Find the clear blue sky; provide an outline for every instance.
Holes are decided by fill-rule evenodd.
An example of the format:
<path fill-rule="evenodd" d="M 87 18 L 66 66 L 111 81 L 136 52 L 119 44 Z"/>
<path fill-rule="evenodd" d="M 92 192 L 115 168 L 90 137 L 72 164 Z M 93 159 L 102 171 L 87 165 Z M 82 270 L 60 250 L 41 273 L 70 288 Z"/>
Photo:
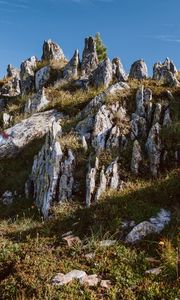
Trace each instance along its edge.
<path fill-rule="evenodd" d="M 0 76 L 5 75 L 7 63 L 10 63 L 19 68 L 21 61 L 33 55 L 41 58 L 43 40 L 50 38 L 59 43 L 67 57 L 70 58 L 76 48 L 82 52 L 85 37 L 100 32 L 105 44 L 106 44 L 110 58 L 117 56 L 121 58 L 127 72 L 132 62 L 140 58 L 144 58 L 148 65 L 150 73 L 152 72 L 152 66 L 154 62 L 158 60 L 163 61 L 167 56 L 173 59 L 178 68 L 180 68 L 180 0 L 0 0 Z"/>

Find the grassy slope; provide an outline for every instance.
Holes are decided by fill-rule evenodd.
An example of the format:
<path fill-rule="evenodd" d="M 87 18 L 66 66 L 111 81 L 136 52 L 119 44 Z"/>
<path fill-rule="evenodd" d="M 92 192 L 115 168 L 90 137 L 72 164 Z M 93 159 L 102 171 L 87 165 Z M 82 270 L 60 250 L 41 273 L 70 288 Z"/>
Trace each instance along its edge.
<path fill-rule="evenodd" d="M 125 168 L 130 156 L 126 156 L 122 168 L 123 175 L 129 177 L 128 184 L 124 191 L 118 192 L 110 191 L 103 196 L 100 202 L 89 209 L 84 208 L 82 203 L 84 191 L 78 195 L 75 201 L 60 207 L 53 207 L 54 218 L 45 222 L 39 215 L 32 201 L 27 201 L 23 197 L 8 207 L 0 205 L 0 243 L 1 247 L 0 258 L 0 294 L 2 299 L 110 299 L 174 299 L 180 295 L 179 286 L 179 281 L 177 277 L 176 248 L 179 242 L 178 237 L 178 232 L 180 224 L 180 169 L 171 170 L 157 180 L 131 178 Z M 127 232 L 121 227 L 121 221 L 131 219 L 138 223 L 157 213 L 161 207 L 172 210 L 172 222 L 163 232 L 160 236 L 151 236 L 134 247 L 123 244 L 123 238 Z M 36 154 L 41 146 L 42 141 L 23 150 L 20 156 L 13 160 L 2 161 L 0 167 L 1 193 L 7 189 L 16 190 L 20 193 L 23 193 L 24 184 L 31 169 L 34 154 Z M 70 131 L 71 126 L 75 121 L 73 117 L 98 91 L 91 91 L 87 94 L 83 92 L 50 90 L 52 101 L 51 107 L 55 107 L 69 113 L 72 119 L 65 122 L 63 126 L 66 131 L 64 138 L 65 147 L 70 144 L 78 154 L 82 153 L 82 149 Z M 75 268 L 84 270 L 89 274 L 97 273 L 102 279 L 111 279 L 112 287 L 109 291 L 100 287 L 90 288 L 80 286 L 78 281 L 64 287 L 52 287 L 51 280 L 58 272 L 68 272 Z M 61 234 L 71 230 L 83 240 L 82 245 L 69 248 L 62 242 Z M 160 259 L 160 265 L 164 268 L 161 276 L 144 276 L 144 271 L 155 266 L 145 260 L 150 256 Z M 131 81 L 131 94 L 118 96 L 119 102 L 129 99 L 128 112 L 134 111 L 134 98 L 139 82 Z M 164 101 L 166 96 L 165 87 L 161 87 L 152 81 L 145 81 L 144 84 L 153 89 L 154 101 L 160 100 Z M 78 155 L 77 168 L 77 179 L 84 184 L 84 174 L 80 168 L 86 161 L 86 155 Z M 117 238 L 118 244 L 107 249 L 99 247 L 99 241 L 107 238 Z M 111 161 L 108 152 L 101 157 L 102 162 Z M 84 255 L 91 252 L 95 253 L 93 260 L 87 260 Z M 159 241 L 164 241 L 164 246 L 159 246 Z M 176 99 L 180 93 L 176 90 Z M 115 99 L 107 99 L 112 102 Z"/>

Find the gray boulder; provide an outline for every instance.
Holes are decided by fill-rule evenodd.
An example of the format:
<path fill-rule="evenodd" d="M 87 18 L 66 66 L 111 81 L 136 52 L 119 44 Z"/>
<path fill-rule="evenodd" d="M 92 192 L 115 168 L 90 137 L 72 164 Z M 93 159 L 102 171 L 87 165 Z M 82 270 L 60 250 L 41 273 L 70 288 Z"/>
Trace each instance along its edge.
<path fill-rule="evenodd" d="M 45 61 L 49 62 L 50 61 L 55 61 L 64 60 L 65 58 L 63 51 L 58 44 L 54 42 L 49 39 L 48 41 L 44 41 L 43 48 L 42 60 Z"/>
<path fill-rule="evenodd" d="M 39 91 L 26 101 L 24 112 L 28 114 L 38 112 L 47 107 L 49 103 L 49 101 L 46 96 L 44 87 L 43 89 Z"/>
<path fill-rule="evenodd" d="M 131 78 L 140 80 L 148 78 L 148 71 L 147 66 L 144 60 L 142 59 L 140 60 L 138 60 L 133 63 L 130 70 L 129 77 Z"/>
<path fill-rule="evenodd" d="M 113 78 L 116 79 L 116 80 L 122 82 L 120 81 L 124 82 L 127 81 L 127 77 L 128 77 L 126 74 L 123 66 L 120 59 L 118 58 L 114 58 L 112 61 L 112 62 Z"/>
<path fill-rule="evenodd" d="M 21 92 L 24 94 L 34 91 L 35 87 L 35 71 L 37 64 L 37 58 L 34 56 L 28 59 L 23 62 L 22 63 L 20 67 L 20 72 L 21 88 Z"/>
<path fill-rule="evenodd" d="M 96 49 L 96 43 L 94 38 L 93 37 L 89 37 L 85 39 L 85 46 L 83 52 L 82 58 L 82 62 L 81 69 L 83 78 L 84 77 L 88 77 L 91 72 L 97 68 L 98 63 L 98 59 Z"/>
<path fill-rule="evenodd" d="M 50 66 L 46 66 L 42 68 L 37 71 L 35 75 L 35 85 L 36 91 L 38 91 L 43 88 L 48 81 L 49 81 L 50 77 L 50 73 L 51 69 Z"/>
<path fill-rule="evenodd" d="M 110 60 L 108 59 L 110 58 L 107 58 L 99 64 L 97 68 L 93 71 L 91 76 L 90 77 L 90 84 L 95 87 L 97 88 L 102 87 L 108 88 L 108 87 L 112 80 L 112 65 Z"/>
<path fill-rule="evenodd" d="M 78 71 L 80 68 L 80 61 L 79 52 L 80 51 L 76 50 L 73 56 L 66 66 L 65 66 L 63 74 L 64 79 L 69 80 L 77 79 L 78 75 Z"/>

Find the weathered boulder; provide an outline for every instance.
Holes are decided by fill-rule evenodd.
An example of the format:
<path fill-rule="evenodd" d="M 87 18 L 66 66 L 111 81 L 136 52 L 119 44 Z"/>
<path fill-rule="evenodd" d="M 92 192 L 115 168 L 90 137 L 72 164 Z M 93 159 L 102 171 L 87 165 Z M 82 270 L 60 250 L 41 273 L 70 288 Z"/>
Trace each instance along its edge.
<path fill-rule="evenodd" d="M 23 62 L 22 63 L 20 67 L 20 72 L 21 88 L 21 92 L 24 94 L 34 91 L 35 87 L 35 71 L 37 64 L 37 58 L 34 56 L 32 56 L 32 57 L 28 59 Z"/>
<path fill-rule="evenodd" d="M 112 61 L 112 66 L 113 78 L 116 79 L 116 80 L 121 82 L 121 81 L 125 82 L 126 81 L 128 76 L 126 74 L 123 66 L 120 59 L 118 58 L 114 58 Z"/>
<path fill-rule="evenodd" d="M 27 101 L 25 105 L 24 112 L 27 113 L 33 113 L 38 112 L 47 107 L 49 103 L 49 101 L 46 96 L 45 89 L 43 88 L 44 89 L 40 90 L 30 98 Z"/>
<path fill-rule="evenodd" d="M 148 220 L 150 221 L 144 221 L 135 226 L 130 232 L 127 236 L 125 240 L 128 243 L 135 243 L 141 240 L 145 237 L 150 234 L 159 233 L 164 229 L 165 225 L 166 225 L 170 222 L 171 218 L 171 214 L 170 212 L 163 209 L 162 208 L 155 218 L 154 216 Z"/>
<path fill-rule="evenodd" d="M 140 80 L 145 79 L 148 77 L 148 71 L 146 63 L 141 59 L 142 60 L 138 60 L 133 63 L 130 70 L 129 77 L 131 78 Z"/>
<path fill-rule="evenodd" d="M 131 163 L 131 170 L 133 174 L 138 175 L 139 171 L 139 166 L 142 160 L 142 158 L 141 147 L 138 141 L 136 140 L 135 140 L 133 145 L 133 149 Z"/>
<path fill-rule="evenodd" d="M 157 124 L 153 125 L 149 133 L 148 138 L 146 143 L 146 147 L 149 160 L 150 164 L 150 168 L 151 174 L 155 177 L 157 177 L 159 169 L 160 160 L 161 152 L 161 142 L 159 134 L 160 134 L 160 127 L 159 123 L 155 123 Z"/>
<path fill-rule="evenodd" d="M 179 86 L 179 83 L 176 77 L 177 70 L 173 62 L 168 58 L 166 58 L 164 62 L 165 63 L 162 63 L 158 62 L 154 64 L 153 71 L 153 79 L 156 80 L 160 81 L 162 84 L 166 84 L 170 86 Z"/>
<path fill-rule="evenodd" d="M 69 80 L 77 79 L 78 75 L 78 71 L 80 70 L 80 61 L 79 52 L 80 51 L 76 50 L 73 56 L 66 66 L 65 66 L 63 74 L 64 79 Z"/>
<path fill-rule="evenodd" d="M 44 87 L 49 80 L 50 78 L 50 73 L 51 69 L 50 66 L 46 66 L 42 68 L 37 71 L 35 75 L 35 85 L 36 91 L 38 91 Z"/>
<path fill-rule="evenodd" d="M 95 70 L 93 71 L 91 76 L 90 77 L 90 84 L 95 87 L 97 88 L 102 87 L 108 88 L 108 87 L 112 80 L 112 65 L 110 60 L 108 59 L 110 58 L 106 58 L 105 60 L 100 63 L 99 64 Z"/>
<path fill-rule="evenodd" d="M 5 132 L 8 136 L 8 138 L 5 143 L 1 144 L 0 145 L 0 158 L 8 157 L 12 157 L 18 153 L 26 146 L 31 142 L 36 139 L 41 138 L 49 131 L 49 128 L 55 120 L 61 118 L 62 116 L 63 115 L 55 110 L 50 110 L 52 111 L 41 112 L 43 113 L 38 113 L 33 115 L 29 118 L 24 120 L 12 127 L 6 130 Z"/>
<path fill-rule="evenodd" d="M 98 62 L 98 58 L 96 50 L 96 43 L 94 38 L 93 37 L 89 37 L 85 39 L 85 46 L 83 52 L 82 58 L 82 62 L 81 69 L 83 78 L 84 77 L 88 77 L 91 72 L 97 68 Z"/>
<path fill-rule="evenodd" d="M 54 61 L 64 60 L 65 58 L 63 51 L 58 44 L 54 42 L 49 39 L 48 41 L 44 41 L 43 48 L 42 60 L 44 61 L 48 61 L 48 62 L 53 60 Z"/>

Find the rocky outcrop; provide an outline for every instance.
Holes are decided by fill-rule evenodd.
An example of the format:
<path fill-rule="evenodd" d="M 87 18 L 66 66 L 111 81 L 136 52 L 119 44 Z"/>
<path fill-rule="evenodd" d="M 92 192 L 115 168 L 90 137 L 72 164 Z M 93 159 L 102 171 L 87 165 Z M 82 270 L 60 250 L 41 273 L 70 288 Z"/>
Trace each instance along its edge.
<path fill-rule="evenodd" d="M 163 209 L 162 208 L 155 218 L 154 216 L 148 220 L 150 221 L 144 221 L 134 227 L 130 233 L 127 236 L 125 240 L 128 244 L 129 243 L 133 244 L 141 240 L 145 237 L 150 234 L 153 234 L 160 233 L 169 222 L 170 222 L 171 218 L 171 214 L 170 212 Z"/>
<path fill-rule="evenodd" d="M 5 191 L 1 197 L 0 200 L 1 203 L 1 200 L 4 205 L 8 205 L 12 204 L 14 200 L 14 196 L 12 192 L 10 191 Z"/>
<path fill-rule="evenodd" d="M 135 140 L 133 145 L 133 149 L 131 163 L 131 170 L 133 174 L 138 175 L 139 173 L 139 166 L 142 160 L 142 154 L 141 147 L 138 141 L 136 140 Z"/>
<path fill-rule="evenodd" d="M 49 99 L 48 101 L 45 91 L 44 87 L 43 89 L 39 91 L 26 101 L 25 108 L 24 107 L 24 112 L 28 114 L 38 112 L 47 107 L 49 103 Z"/>
<path fill-rule="evenodd" d="M 65 67 L 64 70 L 63 75 L 64 79 L 68 80 L 72 80 L 77 79 L 78 75 L 78 71 L 80 70 L 80 61 L 79 52 L 80 51 L 76 50 L 72 58 Z"/>
<path fill-rule="evenodd" d="M 123 82 L 127 81 L 127 76 L 126 74 L 123 66 L 120 59 L 118 58 L 114 58 L 112 61 L 112 65 L 113 77 L 114 79 L 121 82 L 121 81 Z"/>
<path fill-rule="evenodd" d="M 92 166 L 91 158 L 89 159 L 88 170 L 86 177 L 86 206 L 89 207 L 91 205 L 95 189 L 96 185 L 96 174 L 98 169 L 99 163 L 99 161 L 97 157 L 96 156 L 94 166 Z"/>
<path fill-rule="evenodd" d="M 82 58 L 82 62 L 81 69 L 83 78 L 84 77 L 88 77 L 92 71 L 96 69 L 98 64 L 98 59 L 96 49 L 96 43 L 94 38 L 93 37 L 89 37 L 85 39 L 85 46 L 83 52 Z"/>
<path fill-rule="evenodd" d="M 170 86 L 179 86 L 180 84 L 177 79 L 176 76 L 177 70 L 173 62 L 168 58 L 162 63 L 158 62 L 154 64 L 153 71 L 153 79 L 156 80 L 160 81 L 162 84 L 166 84 Z"/>
<path fill-rule="evenodd" d="M 43 47 L 43 51 L 42 60 L 45 61 L 49 62 L 50 61 L 55 61 L 64 60 L 65 58 L 63 51 L 58 44 L 54 42 L 49 39 L 48 41 L 44 41 Z"/>
<path fill-rule="evenodd" d="M 152 93 L 151 89 L 146 88 L 145 89 L 143 85 L 142 87 L 137 90 L 136 97 L 136 114 L 141 117 L 145 117 L 146 116 L 147 108 L 149 103 L 152 99 Z"/>
<path fill-rule="evenodd" d="M 146 143 L 146 147 L 150 164 L 150 170 L 153 177 L 157 177 L 159 169 L 160 160 L 161 152 L 161 143 L 159 133 L 160 135 L 160 127 L 159 123 L 155 123 L 157 124 L 153 125 L 149 133 L 149 135 Z"/>
<path fill-rule="evenodd" d="M 16 78 L 20 79 L 20 71 L 12 66 L 10 63 L 7 68 L 7 77 L 11 78 L 15 78 L 16 76 Z"/>
<path fill-rule="evenodd" d="M 7 113 L 3 113 L 3 127 L 8 127 L 10 124 L 12 120 L 13 119 L 11 115 Z"/>
<path fill-rule="evenodd" d="M 0 145 L 0 158 L 8 157 L 12 157 L 21 151 L 22 149 L 33 141 L 37 139 L 42 138 L 49 130 L 49 128 L 56 119 L 59 119 L 64 116 L 60 113 L 55 110 L 50 110 L 52 111 L 41 112 L 43 113 L 38 113 L 33 115 L 29 118 L 22 121 L 14 126 L 10 128 L 5 131 L 8 137 L 5 143 L 1 144 Z"/>
<path fill-rule="evenodd" d="M 21 92 L 24 94 L 34 91 L 35 87 L 35 71 L 37 64 L 37 58 L 34 56 L 28 59 L 23 62 L 22 63 L 20 68 L 20 72 L 21 88 Z"/>
<path fill-rule="evenodd" d="M 50 70 L 51 72 L 50 66 L 46 66 L 42 68 L 37 71 L 35 75 L 35 85 L 36 91 L 38 91 L 44 87 L 46 85 L 50 78 Z"/>
<path fill-rule="evenodd" d="M 112 80 L 112 65 L 110 60 L 108 59 L 110 58 L 107 58 L 99 64 L 97 68 L 93 71 L 91 76 L 90 79 L 90 84 L 93 86 L 97 88 L 102 87 L 108 88 L 108 87 Z"/>
<path fill-rule="evenodd" d="M 145 79 L 148 77 L 148 71 L 146 63 L 141 59 L 142 60 L 138 60 L 132 64 L 129 75 L 130 78 L 136 79 L 140 80 Z"/>
<path fill-rule="evenodd" d="M 15 97 L 19 95 L 20 95 L 21 92 L 20 87 L 20 81 L 18 77 L 11 77 L 2 87 L 0 91 L 0 93 L 2 96 L 9 97 Z"/>

